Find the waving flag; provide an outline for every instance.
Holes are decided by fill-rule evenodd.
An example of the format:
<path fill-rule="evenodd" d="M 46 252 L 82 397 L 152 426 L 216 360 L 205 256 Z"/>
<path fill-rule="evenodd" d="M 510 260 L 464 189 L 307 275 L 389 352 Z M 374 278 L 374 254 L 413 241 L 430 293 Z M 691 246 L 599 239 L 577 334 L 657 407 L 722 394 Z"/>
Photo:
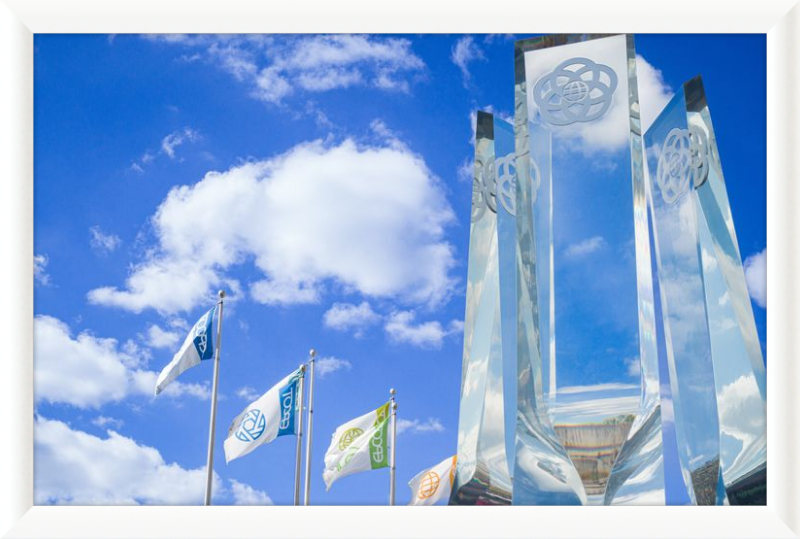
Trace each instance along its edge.
<path fill-rule="evenodd" d="M 249 406 L 233 420 L 224 443 L 226 463 L 247 454 L 261 445 L 272 441 L 279 436 L 296 434 L 302 399 L 300 392 L 300 381 L 303 376 L 302 367 L 287 376 Z"/>
<path fill-rule="evenodd" d="M 413 478 L 408 484 L 412 492 L 412 499 L 408 505 L 432 505 L 441 500 L 449 500 L 455 474 L 456 460 L 456 456 L 452 456 L 433 467 L 423 471 Z"/>
<path fill-rule="evenodd" d="M 325 455 L 325 469 L 323 473 L 323 478 L 326 484 L 326 491 L 339 478 L 358 472 L 387 467 L 390 465 L 391 440 L 389 435 L 390 415 L 390 403 L 388 402 L 379 408 L 338 427 L 332 436 L 332 442 Z"/>
<path fill-rule="evenodd" d="M 202 316 L 190 331 L 182 346 L 167 366 L 161 371 L 156 382 L 155 395 L 160 394 L 166 387 L 170 383 L 182 373 L 188 369 L 198 364 L 203 360 L 212 359 L 214 355 L 213 330 L 213 321 L 217 307 L 214 307 Z"/>

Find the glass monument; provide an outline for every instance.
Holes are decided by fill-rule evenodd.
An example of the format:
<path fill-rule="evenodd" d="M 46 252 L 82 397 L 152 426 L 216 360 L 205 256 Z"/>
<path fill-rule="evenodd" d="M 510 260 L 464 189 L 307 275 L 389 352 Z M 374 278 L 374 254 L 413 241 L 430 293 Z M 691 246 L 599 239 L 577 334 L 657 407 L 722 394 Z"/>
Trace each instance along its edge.
<path fill-rule="evenodd" d="M 666 342 L 681 470 L 692 501 L 697 504 L 766 504 L 766 405 L 765 368 L 747 288 L 714 131 L 702 81 L 699 76 L 685 83 L 645 134 L 650 194 Z"/>

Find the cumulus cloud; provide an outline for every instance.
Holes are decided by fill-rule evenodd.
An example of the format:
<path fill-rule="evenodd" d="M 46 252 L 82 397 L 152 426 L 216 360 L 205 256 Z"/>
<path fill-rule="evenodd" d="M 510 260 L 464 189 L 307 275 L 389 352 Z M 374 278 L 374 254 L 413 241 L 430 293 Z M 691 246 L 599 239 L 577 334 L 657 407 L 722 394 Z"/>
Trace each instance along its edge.
<path fill-rule="evenodd" d="M 47 266 L 49 262 L 49 259 L 46 254 L 34 255 L 34 282 L 42 286 L 47 286 L 51 283 L 50 276 L 46 271 Z"/>
<path fill-rule="evenodd" d="M 264 277 L 250 286 L 251 299 L 270 305 L 317 302 L 329 284 L 336 284 L 369 297 L 397 299 L 404 303 L 437 305 L 449 296 L 456 281 L 449 273 L 455 263 L 452 245 L 444 239 L 445 227 L 456 220 L 440 183 L 419 156 L 396 144 L 363 146 L 349 139 L 333 146 L 319 141 L 304 143 L 275 158 L 243 164 L 223 172 L 210 172 L 196 184 L 173 187 L 151 220 L 159 244 L 132 271 L 123 288 L 105 286 L 88 292 L 89 302 L 139 312 L 150 307 L 165 315 L 188 310 L 212 298 L 212 290 L 224 282 L 238 284 L 224 275 L 230 267 L 252 261 Z"/>
<path fill-rule="evenodd" d="M 146 339 L 148 346 L 155 348 L 159 348 L 177 351 L 176 346 L 181 342 L 181 334 L 176 331 L 172 331 L 166 330 L 155 324 L 153 324 L 148 327 L 146 334 Z"/>
<path fill-rule="evenodd" d="M 409 92 L 409 81 L 425 72 L 425 63 L 411 51 L 411 43 L 408 39 L 362 35 L 267 36 L 245 35 L 223 35 L 187 36 L 148 35 L 146 39 L 196 51 L 191 58 L 199 57 L 225 71 L 248 88 L 252 98 L 277 105 L 293 95 L 312 94 L 352 87 L 369 87 L 385 91 Z"/>
<path fill-rule="evenodd" d="M 407 343 L 422 348 L 431 348 L 436 349 L 440 348 L 445 337 L 463 331 L 463 322 L 455 320 L 445 329 L 439 321 L 431 321 L 415 324 L 416 313 L 412 311 L 398 311 L 389 315 L 385 324 L 384 328 L 391 341 L 397 343 Z"/>
<path fill-rule="evenodd" d="M 85 331 L 74 338 L 68 326 L 59 319 L 39 314 L 34 321 L 34 393 L 36 401 L 70 404 L 79 408 L 97 408 L 109 402 L 117 402 L 130 395 L 153 396 L 157 373 L 142 368 L 147 358 L 132 341 L 120 346 L 115 339 L 97 337 Z M 173 397 L 188 395 L 207 400 L 209 393 L 207 385 L 173 382 L 164 393 Z"/>
<path fill-rule="evenodd" d="M 408 420 L 410 419 L 399 418 L 397 421 L 397 433 L 400 434 L 406 432 L 417 434 L 419 433 L 442 432 L 445 430 L 443 425 L 439 419 L 435 418 L 429 418 L 425 421 L 421 421 L 418 419 Z"/>
<path fill-rule="evenodd" d="M 671 88 L 664 80 L 662 72 L 640 55 L 636 55 L 637 80 L 642 128 L 642 134 L 647 131 L 674 94 Z"/>
<path fill-rule="evenodd" d="M 250 486 L 233 479 L 230 479 L 230 486 L 231 492 L 233 499 L 233 503 L 236 505 L 274 505 L 271 499 L 265 492 L 257 490 Z"/>
<path fill-rule="evenodd" d="M 744 263 L 744 269 L 747 286 L 751 297 L 758 306 L 765 308 L 767 299 L 766 288 L 767 284 L 766 279 L 766 247 L 763 251 L 747 257 Z"/>
<path fill-rule="evenodd" d="M 206 478 L 205 467 L 186 469 L 175 463 L 167 463 L 157 449 L 140 444 L 111 430 L 102 438 L 72 428 L 65 423 L 36 416 L 34 427 L 34 495 L 36 504 L 117 505 L 194 505 L 202 504 Z M 215 472 L 212 483 L 215 503 L 265 503 L 269 498 L 266 494 L 232 479 L 230 492 Z"/>
<path fill-rule="evenodd" d="M 602 236 L 596 236 L 589 238 L 568 246 L 565 251 L 565 256 L 574 259 L 582 257 L 596 252 L 604 248 L 607 244 L 605 240 Z"/>
<path fill-rule="evenodd" d="M 370 326 L 379 322 L 381 318 L 371 307 L 369 303 L 365 301 L 358 305 L 347 303 L 334 303 L 332 307 L 323 315 L 323 326 L 340 331 L 345 331 L 354 330 L 356 336 L 361 337 L 366 329 Z"/>
<path fill-rule="evenodd" d="M 332 373 L 343 369 L 348 371 L 353 367 L 349 360 L 333 357 L 323 357 L 315 360 L 315 374 L 319 375 L 321 379 Z"/>
<path fill-rule="evenodd" d="M 94 226 L 90 228 L 91 237 L 90 242 L 91 247 L 97 252 L 103 254 L 107 254 L 116 250 L 121 244 L 121 239 L 117 236 L 113 234 L 107 234 L 102 231 L 99 226 Z"/>
<path fill-rule="evenodd" d="M 464 36 L 458 40 L 451 50 L 451 59 L 456 66 L 461 70 L 465 87 L 469 85 L 470 77 L 469 64 L 475 61 L 486 60 L 483 52 L 475 41 L 473 36 Z"/>
<path fill-rule="evenodd" d="M 241 398 L 247 401 L 251 402 L 256 400 L 262 395 L 253 388 L 249 386 L 244 386 L 236 390 L 236 395 Z"/>

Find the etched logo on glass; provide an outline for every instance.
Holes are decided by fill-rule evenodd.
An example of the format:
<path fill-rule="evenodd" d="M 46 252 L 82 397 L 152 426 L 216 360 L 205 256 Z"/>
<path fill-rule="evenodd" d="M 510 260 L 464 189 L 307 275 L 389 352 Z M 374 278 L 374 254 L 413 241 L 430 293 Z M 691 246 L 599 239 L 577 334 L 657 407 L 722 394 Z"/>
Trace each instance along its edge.
<path fill-rule="evenodd" d="M 668 134 L 663 144 L 657 167 L 656 182 L 660 189 L 664 200 L 668 204 L 673 204 L 689 190 L 689 186 L 699 187 L 706 181 L 708 173 L 708 143 L 704 131 L 692 125 L 689 129 L 674 128 Z"/>
<path fill-rule="evenodd" d="M 498 200 L 504 209 L 512 216 L 516 216 L 516 158 L 514 153 L 510 153 L 505 156 L 488 163 L 480 171 L 473 179 L 473 193 L 472 220 L 477 221 L 483 216 L 487 207 L 496 214 Z M 534 191 L 538 188 L 540 181 L 538 171 L 534 163 L 531 171 Z M 496 181 L 487 181 L 486 176 L 495 176 Z M 495 174 L 486 173 L 487 168 L 490 171 L 495 168 Z"/>
<path fill-rule="evenodd" d="M 496 160 L 496 170 L 497 184 L 495 192 L 496 199 L 499 199 L 503 207 L 510 215 L 515 216 L 516 186 L 516 165 L 514 153 L 510 153 L 505 156 Z"/>
<path fill-rule="evenodd" d="M 552 125 L 563 126 L 578 122 L 590 122 L 603 116 L 611 106 L 613 94 L 617 86 L 617 74 L 608 66 L 596 63 L 588 58 L 577 57 L 562 62 L 550 73 L 539 79 L 534 88 L 533 94 L 543 119 Z"/>

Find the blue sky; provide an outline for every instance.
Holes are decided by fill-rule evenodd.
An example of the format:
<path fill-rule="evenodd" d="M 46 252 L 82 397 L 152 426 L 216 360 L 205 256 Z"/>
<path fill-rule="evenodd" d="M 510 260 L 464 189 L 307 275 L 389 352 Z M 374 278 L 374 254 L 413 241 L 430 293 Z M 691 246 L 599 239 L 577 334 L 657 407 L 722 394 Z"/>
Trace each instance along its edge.
<path fill-rule="evenodd" d="M 187 328 L 214 304 L 217 288 L 229 291 L 224 320 L 216 463 L 218 503 L 291 503 L 295 440 L 286 436 L 227 466 L 220 447 L 229 423 L 249 402 L 297 367 L 313 346 L 326 367 L 316 383 L 312 502 L 317 504 L 386 503 L 389 472 L 383 470 L 346 477 L 326 493 L 321 479 L 322 457 L 335 427 L 385 402 L 390 386 L 398 389 L 400 428 L 398 443 L 398 503 L 410 499 L 405 483 L 423 469 L 455 453 L 471 193 L 472 123 L 479 107 L 509 117 L 513 110 L 513 40 L 530 36 L 101 36 L 37 35 L 35 39 L 35 160 L 36 468 L 37 502 L 130 503 L 201 503 L 212 365 L 208 362 L 183 374 L 171 392 L 153 400 L 151 381 L 180 345 Z M 746 262 L 759 336 L 765 348 L 766 149 L 765 36 L 636 36 L 637 52 L 652 68 L 647 80 L 654 95 L 665 96 L 698 73 L 703 74 L 742 254 Z M 586 380 L 565 370 L 558 386 L 637 381 L 622 363 L 603 379 Z"/>

